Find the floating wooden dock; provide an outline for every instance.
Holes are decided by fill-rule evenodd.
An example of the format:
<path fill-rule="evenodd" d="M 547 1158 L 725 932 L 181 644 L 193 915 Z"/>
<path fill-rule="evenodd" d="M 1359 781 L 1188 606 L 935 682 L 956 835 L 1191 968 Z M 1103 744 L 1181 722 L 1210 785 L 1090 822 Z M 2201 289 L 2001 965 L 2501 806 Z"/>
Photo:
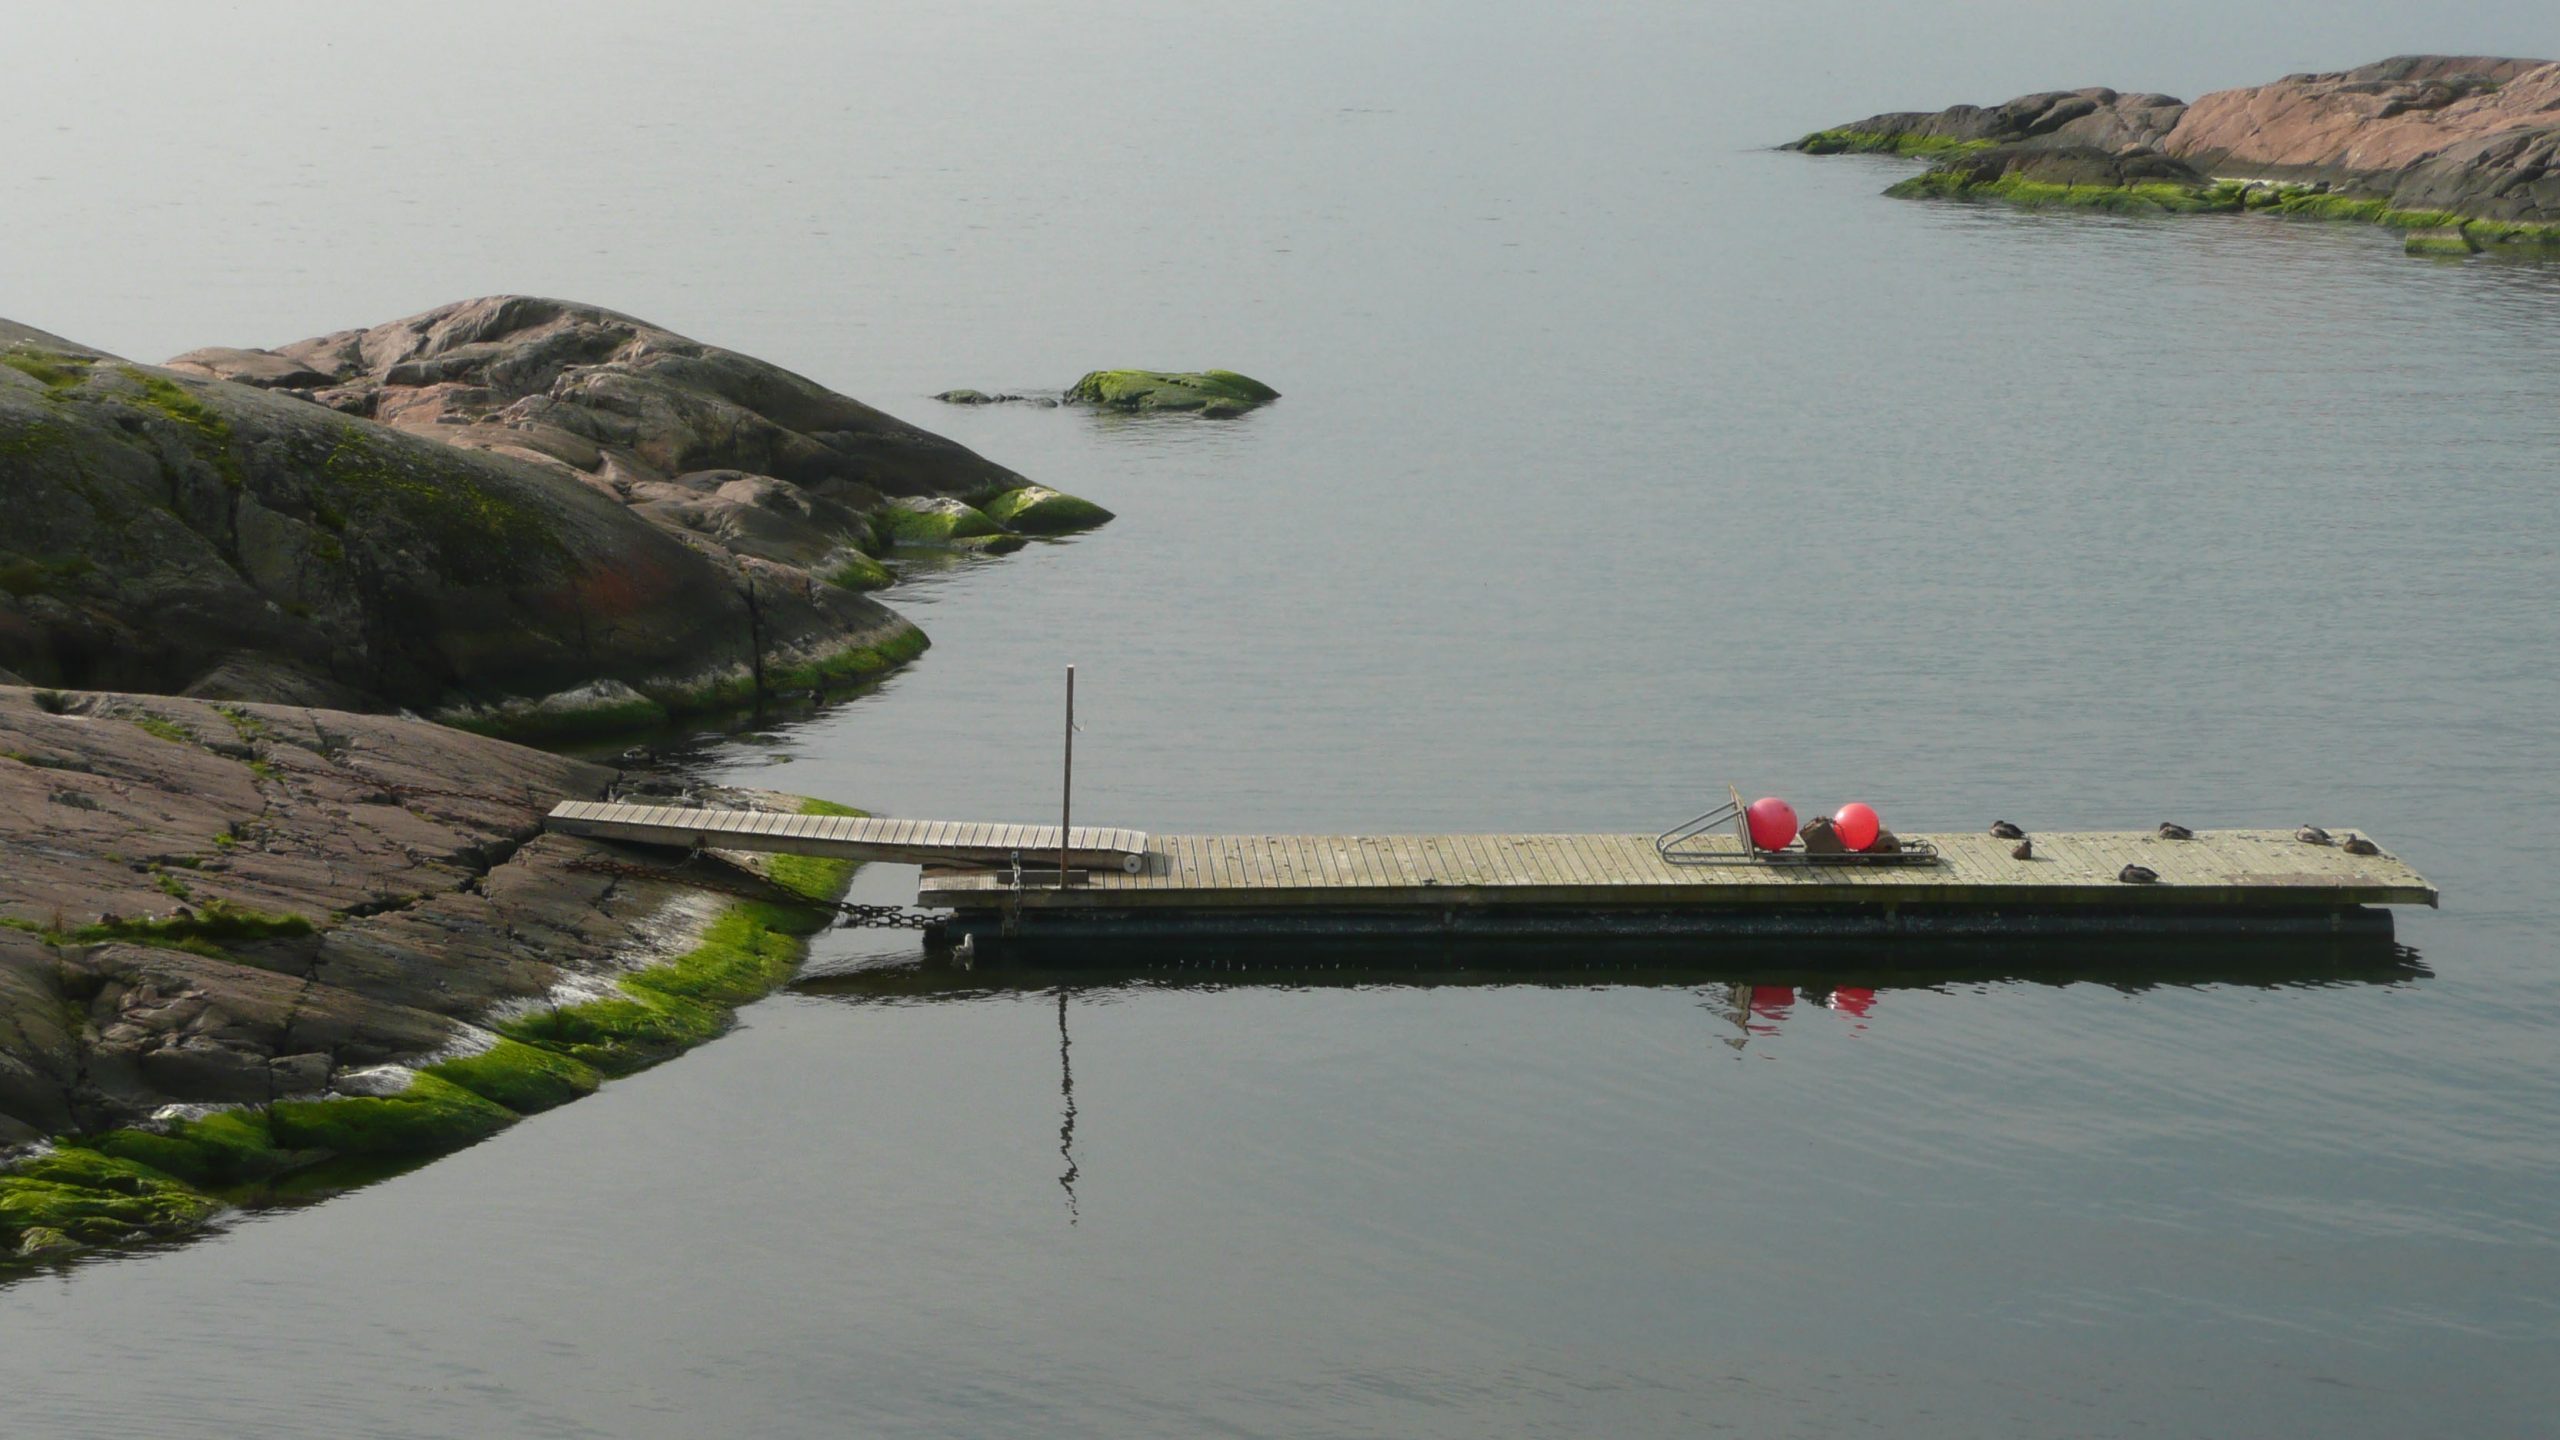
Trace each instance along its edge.
<path fill-rule="evenodd" d="M 1054 877 L 1060 854 L 1060 829 L 1054 826 L 778 814 L 750 811 L 648 806 L 607 802 L 564 802 L 549 812 L 546 829 L 588 838 L 681 849 L 712 848 L 791 853 L 861 861 L 884 861 L 934 866 L 1007 866 L 1018 853 L 1027 865 L 1043 867 Z M 1142 871 L 1150 839 L 1141 831 L 1076 827 L 1065 833 L 1066 862 L 1070 869 Z"/>
<path fill-rule="evenodd" d="M 1673 865 L 1656 852 L 1653 836 L 1597 834 L 1155 836 L 1136 870 L 1094 873 L 1069 884 L 1015 883 L 1010 873 L 939 867 L 924 872 L 917 903 L 951 912 L 946 939 L 981 946 L 1003 942 L 1427 935 L 1827 935 L 1838 936 L 2390 932 L 2388 913 L 2366 907 L 2437 903 L 2437 891 L 2401 860 L 2300 843 L 2290 831 L 2226 830 L 2175 841 L 2144 833 L 2036 833 L 2033 860 L 2012 859 L 2012 841 L 1981 835 L 1930 835 L 1939 863 L 1903 866 L 1796 864 Z M 2127 884 L 2116 877 L 2130 863 L 2157 872 L 2157 884 Z"/>
<path fill-rule="evenodd" d="M 1226 941 L 1315 938 L 1805 936 L 1888 939 L 1937 936 L 2391 934 L 2388 906 L 2437 904 L 2437 890 L 2400 859 L 2299 842 L 2289 830 L 2213 830 L 2179 841 L 2149 833 L 2037 832 L 2032 860 L 2013 859 L 2011 841 L 1980 834 L 1919 836 L 1939 852 L 1932 864 L 1762 863 L 1743 860 L 1738 837 L 1706 835 L 1691 848 L 1729 847 L 1737 864 L 1671 864 L 1647 834 L 1173 835 L 1081 827 L 1065 832 L 1067 884 L 1060 886 L 1058 826 L 814 816 L 570 801 L 550 813 L 549 829 L 602 840 L 683 849 L 746 849 L 920 865 L 919 906 L 950 912 L 934 938 L 980 950 L 1031 942 Z M 2156 872 L 2156 884 L 2127 884 L 2117 877 L 2130 864 Z"/>

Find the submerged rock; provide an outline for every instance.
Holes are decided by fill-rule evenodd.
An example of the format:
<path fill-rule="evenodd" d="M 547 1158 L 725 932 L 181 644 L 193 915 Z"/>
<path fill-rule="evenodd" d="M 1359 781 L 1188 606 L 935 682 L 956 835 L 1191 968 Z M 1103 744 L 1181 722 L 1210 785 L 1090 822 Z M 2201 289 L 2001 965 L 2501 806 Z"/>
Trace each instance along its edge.
<path fill-rule="evenodd" d="M 1235 416 L 1279 398 L 1278 391 L 1249 377 L 1226 370 L 1175 373 L 1134 370 L 1106 370 L 1087 373 L 1065 392 L 1066 400 L 1125 410 L 1193 411 L 1212 418 Z"/>

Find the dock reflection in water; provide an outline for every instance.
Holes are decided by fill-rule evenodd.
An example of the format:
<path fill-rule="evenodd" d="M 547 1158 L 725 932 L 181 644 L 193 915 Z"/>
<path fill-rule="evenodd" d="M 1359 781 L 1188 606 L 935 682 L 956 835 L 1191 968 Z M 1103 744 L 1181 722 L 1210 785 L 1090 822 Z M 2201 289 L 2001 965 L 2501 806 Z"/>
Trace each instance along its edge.
<path fill-rule="evenodd" d="M 1126 989 L 1338 988 L 1480 986 L 1681 988 L 1739 1000 L 1745 1010 L 1819 1000 L 1862 1014 L 1892 990 L 1992 984 L 2101 985 L 2129 993 L 2176 986 L 2302 986 L 2405 983 L 2433 978 L 2417 951 L 2382 934 L 2289 938 L 1899 943 L 1886 947 L 1799 941 L 1713 944 L 1652 940 L 1589 941 L 1567 946 L 1540 940 L 1423 944 L 1407 942 L 1193 946 L 1120 946 L 971 960 L 947 955 L 805 976 L 790 987 L 797 993 L 863 1002 L 944 1001 L 1030 991 L 1087 992 Z"/>
<path fill-rule="evenodd" d="M 1736 1051 L 1803 1018 L 1830 1016 L 1861 1030 L 1889 1018 L 1893 993 L 1995 985 L 2104 986 L 2128 995 L 2161 988 L 2248 987 L 2267 989 L 2406 984 L 2433 978 L 2416 950 L 2367 934 L 2289 940 L 2083 941 L 2060 947 L 1974 942 L 1899 945 L 1883 950 L 1846 944 L 1690 945 L 1659 941 L 1598 941 L 1566 948 L 1535 941 L 1492 941 L 1432 946 L 1405 944 L 1115 947 L 1083 954 L 1052 951 L 1040 962 L 1014 957 L 969 959 L 946 954 L 803 977 L 790 987 L 795 993 L 865 1004 L 917 1004 L 1053 992 L 1057 1000 L 1061 1175 L 1069 1224 L 1080 1221 L 1075 1133 L 1078 1115 L 1071 1055 L 1071 1002 L 1077 997 L 1154 990 L 1433 988 L 1437 986 L 1688 989 L 1713 1019 L 1712 1036 Z"/>

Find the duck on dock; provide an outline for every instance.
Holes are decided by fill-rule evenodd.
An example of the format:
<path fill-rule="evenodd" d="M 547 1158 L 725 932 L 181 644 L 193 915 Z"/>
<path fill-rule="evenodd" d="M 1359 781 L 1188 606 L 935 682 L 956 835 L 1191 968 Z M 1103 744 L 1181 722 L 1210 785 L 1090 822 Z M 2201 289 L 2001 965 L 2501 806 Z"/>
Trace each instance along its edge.
<path fill-rule="evenodd" d="M 2194 832 L 2189 828 L 2174 822 L 2162 821 L 2158 827 L 2157 832 L 2160 838 L 2171 840 L 2190 840 L 2194 838 Z"/>
<path fill-rule="evenodd" d="M 2360 856 L 2379 856 L 2382 852 L 2375 843 L 2350 831 L 2341 846 L 2344 853 Z"/>
<path fill-rule="evenodd" d="M 2297 829 L 2294 837 L 2302 843 L 2315 845 L 2326 846 L 2333 843 L 2333 839 L 2329 832 L 2318 826 L 2306 823 Z"/>
<path fill-rule="evenodd" d="M 2031 839 L 2021 837 L 2016 845 L 2011 849 L 2010 854 L 2013 859 L 2023 861 L 2033 859 L 2033 844 Z"/>
<path fill-rule="evenodd" d="M 1993 837 L 2005 839 L 2022 840 L 2028 837 L 2023 829 L 2012 822 L 2000 819 L 1991 825 L 1988 833 Z"/>
<path fill-rule="evenodd" d="M 2157 883 L 2159 877 L 2156 871 L 2138 864 L 2127 864 L 2119 872 L 2117 878 L 2120 882 L 2129 884 L 2146 885 Z"/>

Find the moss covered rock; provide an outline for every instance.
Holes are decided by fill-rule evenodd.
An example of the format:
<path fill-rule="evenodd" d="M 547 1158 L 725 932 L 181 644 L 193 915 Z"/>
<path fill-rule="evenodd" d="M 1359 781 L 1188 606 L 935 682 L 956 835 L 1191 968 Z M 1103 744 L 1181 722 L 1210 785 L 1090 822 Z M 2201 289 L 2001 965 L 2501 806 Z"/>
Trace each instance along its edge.
<path fill-rule="evenodd" d="M 1062 534 L 1092 528 L 1113 519 L 1113 513 L 1098 504 L 1043 486 L 1031 485 L 1007 491 L 985 502 L 983 512 L 993 520 L 1014 531 L 1032 535 Z"/>
<path fill-rule="evenodd" d="M 1067 400 L 1132 411 L 1193 411 L 1215 416 L 1239 414 L 1279 398 L 1278 390 L 1233 371 L 1157 372 L 1138 370 L 1101 370 L 1087 373 L 1065 392 Z"/>
<path fill-rule="evenodd" d="M 0 1249 L 13 1254 L 29 1254 L 120 1239 L 137 1234 L 176 1234 L 197 1226 L 220 1208 L 218 1201 L 149 1166 L 78 1147 L 62 1147 L 39 1156 L 0 1177 Z"/>
<path fill-rule="evenodd" d="M 262 1108 L 238 1108 L 115 1131 L 97 1137 L 89 1143 L 101 1153 L 144 1165 L 201 1188 L 221 1189 L 269 1179 L 303 1160 L 278 1144 Z"/>
<path fill-rule="evenodd" d="M 549 1109 L 594 1092 L 602 1081 L 595 1069 L 572 1057 L 503 1038 L 483 1052 L 427 1065 L 421 1073 L 455 1086 L 522 1116 Z"/>
<path fill-rule="evenodd" d="M 903 497 L 893 500 L 882 515 L 883 526 L 894 545 L 913 547 L 982 549 L 998 551 L 1021 547 L 1022 539 L 981 510 L 962 501 L 946 497 Z"/>
<path fill-rule="evenodd" d="M 895 575 L 877 559 L 857 549 L 845 548 L 817 566 L 818 575 L 828 583 L 851 590 L 866 591 L 886 588 L 895 582 Z"/>
<path fill-rule="evenodd" d="M 2462 259 L 2480 252 L 2481 246 L 2472 240 L 2464 230 L 2457 226 L 2409 230 L 2404 239 L 2404 252 L 2410 255 Z"/>
<path fill-rule="evenodd" d="M 334 1156 L 394 1156 L 435 1154 L 455 1149 L 503 1129 L 517 1118 L 513 1112 L 436 1076 L 384 1065 L 339 1079 L 342 1089 L 361 1085 L 374 1093 L 343 1094 L 319 1100 L 279 1102 L 269 1108 L 269 1125 L 278 1144 L 289 1149 L 326 1152 Z"/>
<path fill-rule="evenodd" d="M 1925 173 L 1891 187 L 1886 193 L 1893 197 L 1999 201 L 2026 206 L 2097 209 L 2121 213 L 2193 213 L 2242 209 L 2245 201 L 2233 187 L 2218 186 L 2192 167 L 2155 152 L 2112 153 L 2085 147 L 2034 147 L 2019 145 L 1955 154 Z"/>

